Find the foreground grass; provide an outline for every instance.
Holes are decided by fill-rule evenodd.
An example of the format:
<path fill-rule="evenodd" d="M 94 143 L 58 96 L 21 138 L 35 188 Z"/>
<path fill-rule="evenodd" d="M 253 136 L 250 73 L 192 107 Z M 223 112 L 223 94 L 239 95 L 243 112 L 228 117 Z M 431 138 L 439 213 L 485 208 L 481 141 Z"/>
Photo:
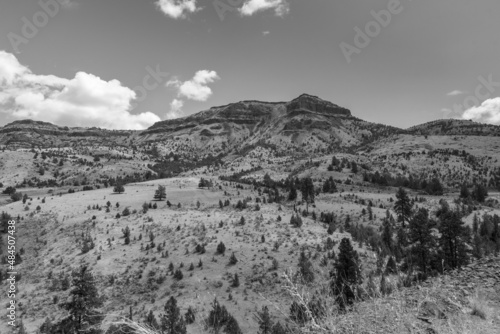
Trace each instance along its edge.
<path fill-rule="evenodd" d="M 332 298 L 328 297 L 326 301 L 327 308 L 325 317 L 319 318 L 314 318 L 311 311 L 307 306 L 309 299 L 323 290 L 326 286 L 309 287 L 298 284 L 284 275 L 286 283 L 283 287 L 298 303 L 304 305 L 311 319 L 306 325 L 300 326 L 287 319 L 291 334 L 360 334 L 389 333 L 400 334 L 404 333 L 415 334 L 425 333 L 446 334 L 500 334 L 500 287 L 489 289 L 476 288 L 473 294 L 446 284 L 440 279 L 434 280 L 424 286 L 416 286 L 409 288 L 402 288 L 397 282 L 397 275 L 389 281 L 393 293 L 383 296 L 378 287 L 373 296 L 362 301 L 356 302 L 348 312 L 339 312 Z M 120 319 L 117 323 L 126 324 L 130 326 L 136 334 L 160 334 L 141 324 L 124 319 Z M 207 329 L 203 330 L 203 319 L 193 327 L 188 327 L 188 333 L 210 333 Z M 289 315 L 289 309 L 275 304 L 276 309 L 283 315 Z"/>

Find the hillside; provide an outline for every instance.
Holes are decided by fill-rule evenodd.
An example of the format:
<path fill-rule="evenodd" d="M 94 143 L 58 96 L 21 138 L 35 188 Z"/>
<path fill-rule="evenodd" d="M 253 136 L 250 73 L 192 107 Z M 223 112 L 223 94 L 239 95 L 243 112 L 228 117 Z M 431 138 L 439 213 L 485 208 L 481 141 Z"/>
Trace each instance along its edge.
<path fill-rule="evenodd" d="M 493 255 L 500 250 L 500 137 L 465 129 L 460 135 L 441 132 L 422 134 L 415 129 L 404 130 L 357 119 L 349 110 L 307 94 L 288 102 L 246 101 L 212 108 L 185 118 L 160 122 L 143 131 L 120 131 L 61 127 L 46 122 L 16 121 L 0 129 L 0 197 L 1 227 L 11 216 L 17 223 L 18 313 L 29 334 L 35 333 L 44 323 L 50 328 L 67 320 L 68 313 L 63 307 L 71 298 L 73 272 L 84 264 L 93 274 L 95 287 L 102 299 L 103 331 L 119 318 L 130 317 L 137 323 L 163 318 L 166 303 L 174 298 L 183 317 L 188 311 L 195 315 L 195 321 L 186 325 L 188 334 L 214 332 L 206 323 L 215 299 L 235 318 L 242 333 L 255 333 L 261 324 L 259 315 L 265 305 L 273 322 L 288 326 L 270 333 L 422 333 L 432 327 L 435 333 L 496 333 L 499 325 L 498 257 Z M 333 288 L 346 243 L 353 249 L 347 258 L 358 265 L 357 296 L 350 312 L 344 312 Z M 454 224 L 461 262 L 451 261 L 443 238 L 448 224 Z M 398 204 L 401 188 L 405 192 L 410 209 L 405 226 Z M 420 232 L 430 240 L 424 260 L 419 256 Z M 7 256 L 3 252 L 0 277 L 6 277 Z M 316 318 L 300 313 L 309 307 Z M 473 128 L 495 129 L 485 124 Z M 162 186 L 166 194 L 157 198 Z M 416 234 L 417 226 L 427 227 Z M 7 329 L 0 323 L 1 334 Z"/>

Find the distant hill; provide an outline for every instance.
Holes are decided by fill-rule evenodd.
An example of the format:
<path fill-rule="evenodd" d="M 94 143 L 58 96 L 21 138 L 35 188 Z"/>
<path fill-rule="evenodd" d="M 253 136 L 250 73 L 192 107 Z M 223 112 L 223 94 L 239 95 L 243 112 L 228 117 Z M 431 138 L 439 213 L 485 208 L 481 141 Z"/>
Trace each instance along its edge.
<path fill-rule="evenodd" d="M 449 119 L 443 119 L 439 120 L 433 121 L 408 128 L 409 133 L 417 135 L 455 135 L 478 136 L 500 136 L 500 126 L 480 123 L 469 120 Z"/>
<path fill-rule="evenodd" d="M 364 121 L 353 116 L 350 110 L 312 95 L 304 94 L 288 102 L 268 102 L 249 100 L 211 108 L 186 117 L 158 122 L 144 131 L 122 130 L 108 130 L 96 128 L 72 128 L 58 126 L 50 123 L 28 120 L 15 121 L 0 128 L 0 145 L 12 149 L 17 149 L 101 146 L 108 147 L 144 147 L 157 146 L 162 153 L 177 152 L 182 151 L 185 156 L 194 157 L 201 157 L 209 155 L 225 155 L 239 152 L 252 145 L 270 145 L 278 152 L 284 154 L 291 152 L 308 154 L 327 153 L 356 149 L 396 135 L 481 136 L 500 136 L 500 126 L 478 123 L 467 120 L 439 120 L 418 125 L 405 130 L 390 126 Z"/>

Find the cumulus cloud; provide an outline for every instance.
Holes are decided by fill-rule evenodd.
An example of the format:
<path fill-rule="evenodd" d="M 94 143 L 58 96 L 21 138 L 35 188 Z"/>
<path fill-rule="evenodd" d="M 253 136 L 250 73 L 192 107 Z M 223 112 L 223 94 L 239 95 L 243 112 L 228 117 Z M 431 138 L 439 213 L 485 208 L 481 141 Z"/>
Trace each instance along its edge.
<path fill-rule="evenodd" d="M 240 14 L 244 16 L 250 16 L 258 12 L 273 9 L 276 16 L 283 16 L 289 13 L 289 3 L 285 0 L 246 0 L 243 5 L 239 10 Z"/>
<path fill-rule="evenodd" d="M 465 92 L 458 90 L 454 90 L 450 92 L 446 95 L 449 96 L 457 96 L 465 94 Z"/>
<path fill-rule="evenodd" d="M 166 118 L 169 119 L 173 119 L 178 118 L 181 116 L 182 112 L 182 107 L 184 106 L 184 102 L 183 101 L 178 99 L 174 99 L 170 104 L 170 111 L 167 113 Z"/>
<path fill-rule="evenodd" d="M 207 101 L 209 97 L 213 94 L 212 89 L 207 85 L 220 78 L 215 71 L 201 70 L 196 72 L 193 78 L 183 82 L 176 78 L 173 79 L 167 82 L 166 87 L 174 87 L 177 91 L 177 98 L 172 101 L 170 105 L 171 109 L 167 116 L 167 118 L 171 119 L 180 117 L 182 112 L 182 108 L 184 104 L 182 98 L 202 102 Z"/>
<path fill-rule="evenodd" d="M 462 116 L 463 119 L 468 119 L 479 122 L 500 125 L 500 97 L 485 100 L 480 106 L 476 106 L 469 109 L 464 112 Z"/>
<path fill-rule="evenodd" d="M 196 0 L 159 0 L 155 3 L 158 7 L 165 15 L 175 19 L 179 19 L 186 18 L 188 13 L 193 13 L 199 10 L 197 6 Z"/>
<path fill-rule="evenodd" d="M 135 92 L 127 87 L 122 86 L 118 80 L 106 81 L 92 74 L 78 71 L 73 79 L 62 78 L 52 75 L 35 75 L 25 66 L 19 63 L 15 55 L 0 50 L 0 111 L 18 119 L 26 118 L 51 122 L 62 125 L 89 127 L 94 126 L 111 129 L 144 129 L 161 119 L 151 111 L 137 114 L 130 114 L 131 103 L 136 97 Z"/>

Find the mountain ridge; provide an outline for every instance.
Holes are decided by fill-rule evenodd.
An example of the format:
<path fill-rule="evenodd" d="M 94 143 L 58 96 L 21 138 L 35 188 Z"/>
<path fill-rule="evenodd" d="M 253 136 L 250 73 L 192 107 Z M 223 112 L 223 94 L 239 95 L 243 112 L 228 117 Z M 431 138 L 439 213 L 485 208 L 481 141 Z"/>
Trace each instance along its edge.
<path fill-rule="evenodd" d="M 356 147 L 396 134 L 427 135 L 465 135 L 494 136 L 500 135 L 500 126 L 478 123 L 466 120 L 437 120 L 413 126 L 407 129 L 365 121 L 352 115 L 350 110 L 316 96 L 304 93 L 287 102 L 272 102 L 253 100 L 246 100 L 210 108 L 185 117 L 157 122 L 145 130 L 112 130 L 95 127 L 75 127 L 61 126 L 47 122 L 31 120 L 16 120 L 0 128 L 0 145 L 11 148 L 60 147 L 78 145 L 78 140 L 84 140 L 87 145 L 96 145 L 111 146 L 131 144 L 146 144 L 183 140 L 188 149 L 200 154 L 207 152 L 214 154 L 227 153 L 246 144 L 261 142 L 272 144 L 286 143 L 285 147 L 300 147 L 307 143 L 316 142 L 318 147 L 324 150 L 331 150 L 337 148 Z"/>

